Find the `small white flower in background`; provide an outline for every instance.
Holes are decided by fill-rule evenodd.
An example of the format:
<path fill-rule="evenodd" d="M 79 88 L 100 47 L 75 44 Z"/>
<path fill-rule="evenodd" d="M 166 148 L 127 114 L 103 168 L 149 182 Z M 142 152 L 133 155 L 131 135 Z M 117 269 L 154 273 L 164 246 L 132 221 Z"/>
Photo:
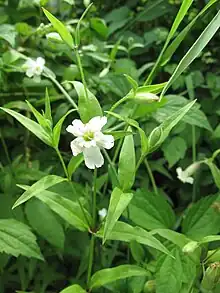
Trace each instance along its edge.
<path fill-rule="evenodd" d="M 114 145 L 114 137 L 111 135 L 104 135 L 101 131 L 103 126 L 107 123 L 107 117 L 96 116 L 91 119 L 87 124 L 83 124 L 81 120 L 77 119 L 73 120 L 72 125 L 69 125 L 66 129 L 69 133 L 73 134 L 76 138 L 71 142 L 71 149 L 74 157 L 78 155 L 78 154 L 83 153 L 86 166 L 90 169 L 100 168 L 104 163 L 104 159 L 101 153 L 100 149 L 104 148 L 107 149 L 111 149 Z"/>
<path fill-rule="evenodd" d="M 26 75 L 31 78 L 32 77 L 38 77 L 42 74 L 44 67 L 45 63 L 45 59 L 41 57 L 39 57 L 35 60 L 28 58 L 28 59 L 23 66 L 23 68 L 26 72 Z"/>
<path fill-rule="evenodd" d="M 107 213 L 107 209 L 103 208 L 102 209 L 98 211 L 98 214 L 101 220 L 102 220 L 106 217 Z"/>
<path fill-rule="evenodd" d="M 192 164 L 183 171 L 181 167 L 178 167 L 176 170 L 177 174 L 177 178 L 184 183 L 186 183 L 193 184 L 194 180 L 194 178 L 192 176 L 198 168 L 200 164 L 201 163 L 196 162 Z"/>

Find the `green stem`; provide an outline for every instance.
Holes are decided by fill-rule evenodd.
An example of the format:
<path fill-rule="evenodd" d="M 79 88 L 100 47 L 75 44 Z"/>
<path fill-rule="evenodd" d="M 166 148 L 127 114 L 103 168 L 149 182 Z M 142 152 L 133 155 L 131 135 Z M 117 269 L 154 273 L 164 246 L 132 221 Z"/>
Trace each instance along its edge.
<path fill-rule="evenodd" d="M 0 135 L 1 141 L 5 154 L 6 158 L 8 162 L 9 168 L 12 174 L 13 175 L 14 175 L 13 168 L 12 169 L 12 164 L 9 154 L 7 146 L 5 142 L 4 137 L 1 130 L 0 131 Z"/>
<path fill-rule="evenodd" d="M 196 155 L 196 130 L 195 126 L 192 126 L 192 156 L 193 162 L 196 162 L 196 158 L 197 160 Z"/>
<path fill-rule="evenodd" d="M 113 112 L 119 105 L 128 100 L 132 98 L 131 97 L 128 93 L 127 95 L 123 97 L 123 98 L 119 100 L 114 104 L 113 105 L 110 110 L 110 112 Z"/>
<path fill-rule="evenodd" d="M 72 184 L 71 181 L 71 176 L 69 176 L 68 171 L 66 167 L 65 163 L 61 154 L 58 148 L 55 148 L 57 154 L 59 158 L 65 174 L 66 178 L 67 178 L 71 188 L 74 194 L 74 189 Z M 88 225 L 89 226 L 90 226 L 90 222 L 85 212 L 82 204 L 79 198 L 77 198 L 77 201 L 83 214 L 86 221 Z"/>
<path fill-rule="evenodd" d="M 95 238 L 94 234 L 92 234 L 90 242 L 89 255 L 88 269 L 87 276 L 87 286 L 89 286 L 90 281 L 92 273 L 92 270 L 94 255 L 95 242 Z"/>
<path fill-rule="evenodd" d="M 216 156 L 220 153 L 220 149 L 219 149 L 215 151 L 212 156 L 212 160 L 214 160 Z"/>
<path fill-rule="evenodd" d="M 140 156 L 140 157 L 136 165 L 136 173 L 142 163 L 144 159 L 144 156 Z"/>
<path fill-rule="evenodd" d="M 78 68 L 79 68 L 80 73 L 84 88 L 85 94 L 88 101 L 88 95 L 87 86 L 84 73 L 82 65 L 80 56 L 78 50 L 77 46 L 76 48 L 75 46 L 74 51 L 76 56 Z"/>
<path fill-rule="evenodd" d="M 50 75 L 45 74 L 45 76 L 49 78 L 60 90 L 64 95 L 66 98 L 75 109 L 78 110 L 78 106 L 76 104 L 70 96 L 66 91 L 57 80 Z"/>
<path fill-rule="evenodd" d="M 146 158 L 144 161 L 144 162 L 148 172 L 153 188 L 155 194 L 158 195 L 158 191 L 154 177 L 152 171 L 148 162 Z"/>
<path fill-rule="evenodd" d="M 93 224 L 92 231 L 94 232 L 96 228 L 96 198 L 97 190 L 96 186 L 97 178 L 97 169 L 94 170 L 93 184 L 93 188 L 92 205 L 92 212 Z M 90 243 L 89 258 L 88 268 L 87 277 L 87 284 L 88 286 L 91 278 L 93 263 L 94 256 L 95 250 L 95 238 L 94 234 L 92 234 Z"/>

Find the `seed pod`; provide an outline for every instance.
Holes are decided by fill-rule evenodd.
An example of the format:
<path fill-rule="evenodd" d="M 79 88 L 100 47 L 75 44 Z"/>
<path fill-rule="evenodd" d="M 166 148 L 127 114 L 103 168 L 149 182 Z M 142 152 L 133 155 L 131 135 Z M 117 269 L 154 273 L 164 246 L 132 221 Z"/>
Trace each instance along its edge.
<path fill-rule="evenodd" d="M 219 284 L 220 280 L 220 262 L 217 262 L 210 264 L 208 268 L 206 270 L 201 283 L 201 288 L 207 290 L 214 290 L 217 284 Z"/>
<path fill-rule="evenodd" d="M 155 293 L 156 291 L 156 284 L 155 280 L 150 280 L 146 282 L 144 288 L 143 292 L 146 293 Z"/>

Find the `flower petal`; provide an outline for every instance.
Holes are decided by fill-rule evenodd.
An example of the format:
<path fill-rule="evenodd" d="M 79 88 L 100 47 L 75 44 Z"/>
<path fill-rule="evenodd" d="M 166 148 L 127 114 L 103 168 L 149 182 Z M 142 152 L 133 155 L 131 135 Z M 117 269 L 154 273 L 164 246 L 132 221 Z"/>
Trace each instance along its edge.
<path fill-rule="evenodd" d="M 86 124 L 87 131 L 96 132 L 97 132 L 101 131 L 102 127 L 107 123 L 107 117 L 103 116 L 104 117 L 98 116 L 94 117 Z"/>
<path fill-rule="evenodd" d="M 98 146 L 103 148 L 110 149 L 114 146 L 114 137 L 111 135 L 104 135 L 104 134 L 100 132 L 96 132 L 95 135 L 95 141 L 96 141 Z"/>
<path fill-rule="evenodd" d="M 79 136 L 83 136 L 83 135 L 85 131 L 85 126 L 82 122 L 82 121 L 78 119 L 74 119 L 76 120 L 73 120 L 72 125 L 70 125 L 66 128 L 66 132 L 67 131 L 71 133 L 75 136 L 77 137 Z"/>
<path fill-rule="evenodd" d="M 26 71 L 26 75 L 30 78 L 34 76 L 35 72 L 34 74 L 34 69 L 32 68 L 28 68 Z"/>
<path fill-rule="evenodd" d="M 77 138 L 73 140 L 70 145 L 73 155 L 73 156 L 77 156 L 79 154 L 83 151 L 83 148 L 81 144 L 82 142 L 82 138 Z"/>
<path fill-rule="evenodd" d="M 191 184 L 193 184 L 194 180 L 194 178 L 192 177 L 187 177 L 186 179 L 185 177 L 185 182 Z"/>
<path fill-rule="evenodd" d="M 38 57 L 36 60 L 36 62 L 37 66 L 41 67 L 43 70 L 43 68 L 45 64 L 45 59 L 41 57 Z"/>
<path fill-rule="evenodd" d="M 95 147 L 85 148 L 83 151 L 85 161 L 85 165 L 90 169 L 93 169 L 101 167 L 104 163 L 104 159 L 99 148 L 96 145 Z"/>

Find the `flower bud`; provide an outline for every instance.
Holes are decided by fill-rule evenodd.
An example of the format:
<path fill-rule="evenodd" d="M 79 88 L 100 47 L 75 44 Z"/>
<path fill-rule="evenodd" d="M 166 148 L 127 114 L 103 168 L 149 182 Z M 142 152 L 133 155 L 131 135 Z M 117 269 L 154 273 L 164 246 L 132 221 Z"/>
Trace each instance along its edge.
<path fill-rule="evenodd" d="M 150 280 L 146 282 L 144 288 L 143 292 L 146 293 L 155 293 L 156 291 L 156 284 L 155 280 Z"/>
<path fill-rule="evenodd" d="M 136 102 L 141 104 L 146 103 L 152 103 L 158 101 L 159 101 L 159 97 L 156 94 L 148 92 L 148 90 L 143 86 L 144 87 L 139 87 L 136 91 L 134 95 L 134 97 L 133 97 Z"/>
<path fill-rule="evenodd" d="M 83 3 L 85 7 L 88 7 L 89 6 L 91 1 L 89 0 L 83 0 Z"/>
<path fill-rule="evenodd" d="M 217 284 L 219 284 L 220 278 L 220 262 L 216 262 L 211 264 L 210 265 L 206 270 L 201 283 L 201 288 L 207 290 L 214 290 Z"/>
<path fill-rule="evenodd" d="M 55 32 L 50 32 L 52 33 L 48 33 L 46 36 L 47 39 L 54 42 L 59 43 L 63 43 L 63 41 L 59 34 Z"/>
<path fill-rule="evenodd" d="M 199 247 L 199 243 L 195 241 L 191 241 L 185 245 L 182 249 L 183 253 L 187 254 L 191 254 L 192 253 Z"/>

